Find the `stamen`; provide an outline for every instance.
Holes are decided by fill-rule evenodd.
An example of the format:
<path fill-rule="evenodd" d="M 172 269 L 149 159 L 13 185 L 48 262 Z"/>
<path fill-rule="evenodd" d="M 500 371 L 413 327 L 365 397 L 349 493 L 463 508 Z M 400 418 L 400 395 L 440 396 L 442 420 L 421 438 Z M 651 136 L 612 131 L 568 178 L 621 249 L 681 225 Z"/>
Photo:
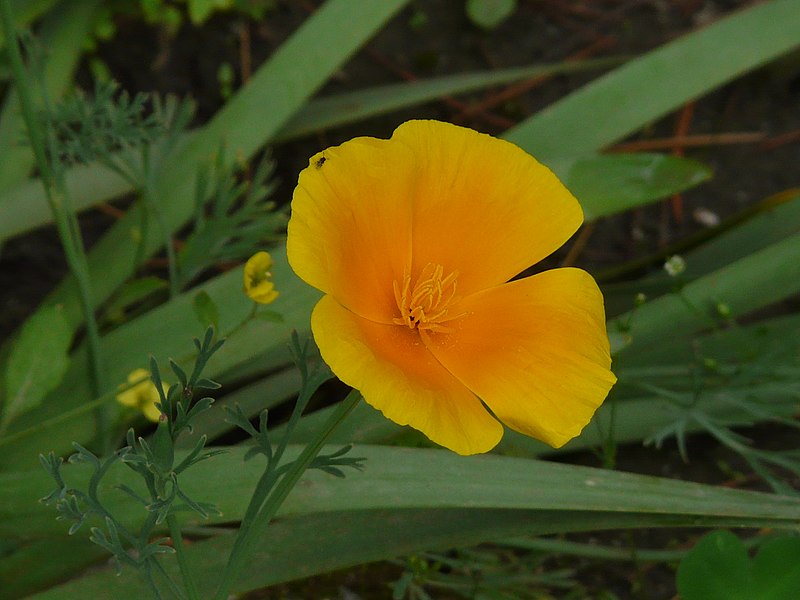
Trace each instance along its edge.
<path fill-rule="evenodd" d="M 444 276 L 445 271 L 443 265 L 428 263 L 421 271 L 412 288 L 410 272 L 406 271 L 403 278 L 402 286 L 396 279 L 393 283 L 394 294 L 401 317 L 392 319 L 395 324 L 407 326 L 411 329 L 427 330 L 433 332 L 450 332 L 454 329 L 443 324 L 465 315 L 463 313 L 451 314 L 450 308 L 461 298 L 456 295 L 458 271 L 454 271 Z"/>

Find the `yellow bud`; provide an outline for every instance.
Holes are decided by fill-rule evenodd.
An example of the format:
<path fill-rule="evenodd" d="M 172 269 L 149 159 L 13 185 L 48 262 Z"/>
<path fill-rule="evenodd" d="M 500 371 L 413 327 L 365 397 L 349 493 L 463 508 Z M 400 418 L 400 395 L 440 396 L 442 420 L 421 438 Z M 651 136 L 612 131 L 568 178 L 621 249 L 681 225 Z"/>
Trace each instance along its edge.
<path fill-rule="evenodd" d="M 246 263 L 244 269 L 244 292 L 255 302 L 261 304 L 270 304 L 277 298 L 279 294 L 275 289 L 270 270 L 273 263 L 271 257 L 267 252 L 262 251 L 253 255 Z"/>
<path fill-rule="evenodd" d="M 116 401 L 123 405 L 137 410 L 143 413 L 146 418 L 153 422 L 158 422 L 161 414 L 159 410 L 156 406 L 156 402 L 160 402 L 160 396 L 155 386 L 149 378 L 149 372 L 145 369 L 139 368 L 131 372 L 127 378 L 127 384 L 123 384 L 119 386 L 122 391 L 116 395 Z M 165 395 L 167 390 L 167 385 L 162 383 Z M 131 384 L 136 384 L 129 387 L 127 387 Z"/>

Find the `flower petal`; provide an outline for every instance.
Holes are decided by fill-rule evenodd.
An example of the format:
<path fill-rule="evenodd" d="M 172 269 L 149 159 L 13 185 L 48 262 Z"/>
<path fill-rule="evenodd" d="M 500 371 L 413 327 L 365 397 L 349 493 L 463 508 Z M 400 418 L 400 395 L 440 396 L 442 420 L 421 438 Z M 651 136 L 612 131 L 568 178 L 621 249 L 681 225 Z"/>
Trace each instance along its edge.
<path fill-rule="evenodd" d="M 468 314 L 454 325 L 453 333 L 422 334 L 427 347 L 446 368 L 484 401 L 499 419 L 511 428 L 544 441 L 554 447 L 559 447 L 580 433 L 604 399 L 616 379 L 610 369 L 609 341 L 606 332 L 602 296 L 591 276 L 580 269 L 566 268 L 548 271 L 477 293 L 462 300 L 458 308 Z"/>
<path fill-rule="evenodd" d="M 410 262 L 411 209 L 410 190 L 414 183 L 415 158 L 403 144 L 371 138 L 356 138 L 336 147 L 329 148 L 311 158 L 309 166 L 301 172 L 293 197 L 291 218 L 288 227 L 287 251 L 289 263 L 297 274 L 309 284 L 334 297 L 344 306 L 361 316 L 378 322 L 391 323 L 398 311 L 393 290 L 393 281 L 403 281 L 404 271 Z"/>
<path fill-rule="evenodd" d="M 323 359 L 343 382 L 359 390 L 367 402 L 383 412 L 385 416 L 401 425 L 409 425 L 421 431 L 433 441 L 460 454 L 471 454 L 489 451 L 498 443 L 503 433 L 502 425 L 491 416 L 477 397 L 444 369 L 423 345 L 418 333 L 405 327 L 376 323 L 360 317 L 343 307 L 332 296 L 324 296 L 312 313 L 312 330 Z"/>
<path fill-rule="evenodd" d="M 440 264 L 449 272 L 459 270 L 458 291 L 464 295 L 505 282 L 550 254 L 566 242 L 582 223 L 583 213 L 579 203 L 550 170 L 514 144 L 468 129 L 437 121 L 410 121 L 397 128 L 391 141 L 406 144 L 415 155 L 421 157 L 415 173 L 404 175 L 414 179 L 412 239 L 413 257 L 412 276 L 416 277 L 429 262 Z"/>

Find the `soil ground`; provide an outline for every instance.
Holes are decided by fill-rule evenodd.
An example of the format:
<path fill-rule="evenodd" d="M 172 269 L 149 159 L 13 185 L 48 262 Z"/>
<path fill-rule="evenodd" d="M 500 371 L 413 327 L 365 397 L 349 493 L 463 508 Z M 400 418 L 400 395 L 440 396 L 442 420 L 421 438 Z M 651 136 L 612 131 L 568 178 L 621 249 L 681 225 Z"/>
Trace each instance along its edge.
<path fill-rule="evenodd" d="M 418 0 L 405 9 L 330 81 L 319 95 L 412 79 L 487 69 L 563 61 L 567 59 L 643 53 L 753 2 L 728 0 L 606 0 L 571 2 L 556 0 L 521 0 L 514 16 L 490 32 L 477 28 L 466 18 L 463 0 Z M 670 202 L 599 222 L 578 261 L 592 271 L 649 253 L 704 226 L 697 216 L 699 208 L 724 218 L 767 196 L 799 184 L 798 167 L 800 144 L 800 56 L 793 55 L 739 79 L 641 131 L 631 140 L 671 138 L 677 134 L 747 133 L 742 143 L 684 148 L 665 142 L 664 152 L 682 151 L 714 168 L 714 179 L 682 196 L 682 219 Z M 314 9 L 319 2 L 283 0 L 258 24 L 230 15 L 218 15 L 198 29 L 185 25 L 174 38 L 132 19 L 120 19 L 116 37 L 99 45 L 96 54 L 126 90 L 190 95 L 198 102 L 197 124 L 209 119 L 225 101 L 217 75 L 221 64 L 231 64 L 239 82 L 246 76 L 248 61 L 255 69 Z M 297 174 L 312 153 L 357 135 L 389 136 L 396 125 L 409 118 L 438 118 L 496 134 L 596 77 L 596 73 L 553 77 L 514 95 L 501 88 L 417 107 L 284 145 L 273 150 L 282 183 L 276 199 L 287 201 Z M 54 231 L 46 228 L 7 242 L 0 255 L 0 338 L 10 333 L 66 273 Z M 584 559 L 550 558 L 543 567 L 573 569 L 579 586 L 576 597 L 666 600 L 675 597 L 674 576 L 670 567 L 599 563 Z M 702 436 L 692 440 L 691 462 L 686 466 L 671 447 L 659 450 L 626 447 L 619 455 L 619 468 L 726 485 L 751 481 L 741 462 Z M 399 569 L 391 565 L 364 567 L 254 595 L 247 598 L 387 598 L 392 595 L 386 583 L 399 577 Z M 598 537 L 608 544 L 660 548 L 689 543 L 701 533 L 670 530 Z M 88 241 L 98 236 L 112 218 L 96 210 L 81 218 Z M 761 441 L 787 446 L 794 442 L 787 432 L 773 427 L 761 427 L 752 434 Z M 573 461 L 597 465 L 597 458 L 590 454 L 569 457 Z M 79 79 L 89 87 L 89 69 L 84 65 Z M 553 598 L 570 597 L 566 591 L 550 590 Z"/>

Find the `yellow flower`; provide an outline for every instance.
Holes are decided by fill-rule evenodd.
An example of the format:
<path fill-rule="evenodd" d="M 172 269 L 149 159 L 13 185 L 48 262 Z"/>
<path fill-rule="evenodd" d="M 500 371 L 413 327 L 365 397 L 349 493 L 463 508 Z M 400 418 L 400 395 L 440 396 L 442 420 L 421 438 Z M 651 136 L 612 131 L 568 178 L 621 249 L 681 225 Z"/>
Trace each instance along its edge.
<path fill-rule="evenodd" d="M 122 389 L 131 384 L 139 381 L 141 382 L 117 394 L 116 399 L 122 405 L 133 408 L 143 413 L 146 418 L 153 422 L 158 422 L 161 414 L 155 404 L 161 400 L 156 387 L 149 378 L 150 372 L 144 369 L 140 368 L 131 372 L 127 378 L 127 384 L 123 384 L 119 386 Z M 162 382 L 163 388 L 165 395 L 168 389 L 168 386 Z M 146 380 L 140 381 L 145 378 Z"/>
<path fill-rule="evenodd" d="M 589 273 L 573 268 L 556 269 L 518 280 L 508 281 L 558 248 L 575 232 L 584 218 L 579 204 L 553 173 L 515 145 L 459 126 L 433 121 L 410 121 L 400 126 L 389 140 L 360 137 L 315 155 L 301 173 L 293 198 L 287 246 L 290 265 L 301 278 L 326 294 L 314 309 L 311 326 L 323 358 L 342 381 L 361 391 L 366 401 L 397 423 L 411 425 L 437 443 L 463 455 L 487 451 L 497 445 L 504 431 L 500 422 L 558 448 L 581 432 L 614 383 L 601 293 Z"/>
<path fill-rule="evenodd" d="M 273 263 L 269 253 L 262 251 L 253 255 L 246 263 L 244 269 L 244 290 L 248 297 L 257 303 L 262 304 L 270 304 L 277 298 L 279 294 L 275 289 L 274 283 L 271 279 L 272 275 L 270 271 Z"/>

